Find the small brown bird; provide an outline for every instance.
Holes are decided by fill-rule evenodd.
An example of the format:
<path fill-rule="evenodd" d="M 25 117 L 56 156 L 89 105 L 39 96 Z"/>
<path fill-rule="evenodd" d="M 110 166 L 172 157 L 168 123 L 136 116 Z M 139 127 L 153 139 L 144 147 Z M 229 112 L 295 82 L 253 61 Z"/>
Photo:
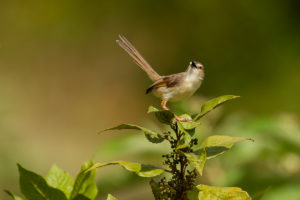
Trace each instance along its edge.
<path fill-rule="evenodd" d="M 134 59 L 134 60 L 138 66 L 142 68 L 148 75 L 150 79 L 154 82 L 146 91 L 146 93 L 153 92 L 155 96 L 159 97 L 162 101 L 161 100 L 161 105 L 164 110 L 170 110 L 167 106 L 167 101 L 180 101 L 185 99 L 193 95 L 200 86 L 204 78 L 204 69 L 203 65 L 199 62 L 195 61 L 191 61 L 186 71 L 184 72 L 174 74 L 165 76 L 160 76 L 150 65 L 137 50 L 123 35 L 119 35 L 120 40 L 115 41 Z M 176 120 L 181 121 L 187 121 L 187 119 L 182 118 L 175 115 Z"/>

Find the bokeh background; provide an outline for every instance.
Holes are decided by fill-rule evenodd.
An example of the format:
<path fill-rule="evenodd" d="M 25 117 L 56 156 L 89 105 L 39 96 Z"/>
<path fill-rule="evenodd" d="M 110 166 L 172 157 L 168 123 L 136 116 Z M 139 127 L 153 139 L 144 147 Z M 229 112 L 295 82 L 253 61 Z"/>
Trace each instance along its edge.
<path fill-rule="evenodd" d="M 254 139 L 254 143 L 246 142 L 239 144 L 222 156 L 208 162 L 200 182 L 222 186 L 239 186 L 254 196 L 267 190 L 262 200 L 300 200 L 300 128 L 299 124 L 300 104 L 300 1 L 294 0 L 256 0 L 204 1 L 156 0 L 98 1 L 68 0 L 38 1 L 0 0 L 0 190 L 8 188 L 19 195 L 17 163 L 44 176 L 53 163 L 66 170 L 74 177 L 78 171 L 82 162 L 91 159 L 98 161 L 115 160 L 120 159 L 160 164 L 160 154 L 168 150 L 168 143 L 156 144 L 148 144 L 141 133 L 128 131 L 97 135 L 97 131 L 122 123 L 135 123 L 157 130 L 163 129 L 153 117 L 146 114 L 147 107 L 151 105 L 158 106 L 160 101 L 150 95 L 145 95 L 145 90 L 151 82 L 132 60 L 115 42 L 119 33 L 123 34 L 131 41 L 158 72 L 165 75 L 185 70 L 190 60 L 198 60 L 204 64 L 206 72 L 206 79 L 197 94 L 185 102 L 170 105 L 177 113 L 186 112 L 196 113 L 205 100 L 225 94 L 241 95 L 240 99 L 225 105 L 208 115 L 202 122 L 202 126 L 198 131 L 199 139 L 214 134 L 250 137 Z M 120 199 L 153 199 L 147 180 L 139 178 L 117 166 L 99 169 L 97 180 L 100 192 L 99 199 L 104 199 L 108 191 Z M 10 199 L 0 191 L 0 199 Z"/>

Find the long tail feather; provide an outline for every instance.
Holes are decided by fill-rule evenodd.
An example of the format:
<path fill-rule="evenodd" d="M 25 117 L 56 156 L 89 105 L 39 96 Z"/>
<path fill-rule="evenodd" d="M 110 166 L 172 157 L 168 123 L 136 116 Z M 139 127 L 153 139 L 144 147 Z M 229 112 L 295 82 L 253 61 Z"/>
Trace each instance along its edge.
<path fill-rule="evenodd" d="M 143 57 L 138 51 L 124 36 L 120 35 L 119 36 L 120 40 L 115 41 L 132 57 L 138 66 L 142 68 L 148 75 L 149 77 L 152 81 L 156 81 L 162 77 L 151 67 L 151 66 Z"/>

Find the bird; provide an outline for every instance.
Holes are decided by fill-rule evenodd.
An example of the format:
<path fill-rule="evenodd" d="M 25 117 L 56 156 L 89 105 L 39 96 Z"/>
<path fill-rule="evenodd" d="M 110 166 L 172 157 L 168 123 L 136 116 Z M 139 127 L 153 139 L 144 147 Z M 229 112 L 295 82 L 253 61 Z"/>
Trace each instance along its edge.
<path fill-rule="evenodd" d="M 115 41 L 133 58 L 133 59 L 138 66 L 146 72 L 148 76 L 153 82 L 146 91 L 146 95 L 151 92 L 157 97 L 161 99 L 161 106 L 163 110 L 169 110 L 171 109 L 167 106 L 167 102 L 171 102 L 182 101 L 193 95 L 198 89 L 201 85 L 204 79 L 205 74 L 204 71 L 204 66 L 200 62 L 196 61 L 190 61 L 188 67 L 184 72 L 163 76 L 159 75 L 144 58 L 134 46 L 127 40 L 125 36 L 119 34 L 119 39 Z M 175 115 L 175 119 L 178 121 L 189 121 L 188 119 Z"/>

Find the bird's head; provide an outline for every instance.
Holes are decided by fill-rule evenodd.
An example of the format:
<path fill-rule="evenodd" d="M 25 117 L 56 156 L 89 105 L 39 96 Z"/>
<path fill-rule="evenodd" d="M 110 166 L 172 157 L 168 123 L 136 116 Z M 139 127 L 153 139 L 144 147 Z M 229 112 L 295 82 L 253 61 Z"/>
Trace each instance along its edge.
<path fill-rule="evenodd" d="M 187 71 L 188 74 L 194 76 L 195 76 L 201 79 L 204 79 L 204 75 L 205 75 L 204 71 L 204 67 L 200 62 L 196 61 L 191 61 L 189 64 Z"/>

